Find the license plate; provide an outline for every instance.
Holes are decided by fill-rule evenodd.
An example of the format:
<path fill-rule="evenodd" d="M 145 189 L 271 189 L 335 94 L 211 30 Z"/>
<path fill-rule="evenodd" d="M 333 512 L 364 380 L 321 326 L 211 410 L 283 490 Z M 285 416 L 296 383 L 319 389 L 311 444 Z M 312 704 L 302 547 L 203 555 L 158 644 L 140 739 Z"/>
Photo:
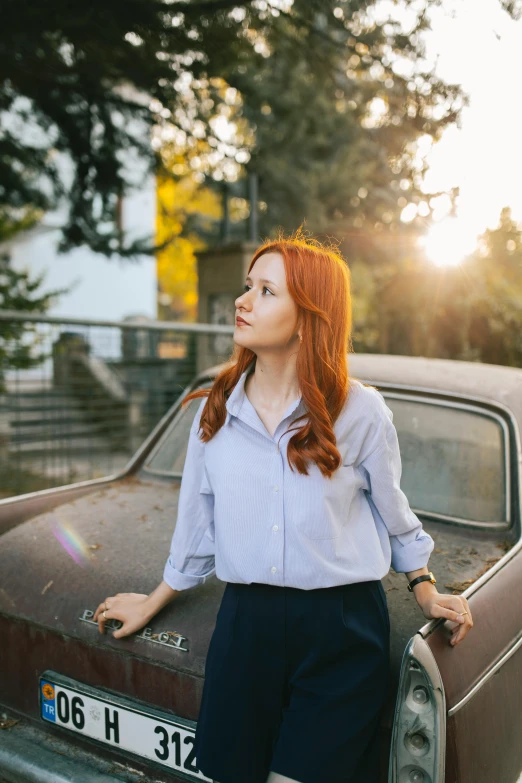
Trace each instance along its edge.
<path fill-rule="evenodd" d="M 198 770 L 194 750 L 195 730 L 196 724 L 180 718 L 175 718 L 152 707 L 145 707 L 124 697 L 109 694 L 53 672 L 45 672 L 39 679 L 40 714 L 44 720 L 97 741 L 152 761 L 179 773 L 188 780 L 213 782 Z"/>

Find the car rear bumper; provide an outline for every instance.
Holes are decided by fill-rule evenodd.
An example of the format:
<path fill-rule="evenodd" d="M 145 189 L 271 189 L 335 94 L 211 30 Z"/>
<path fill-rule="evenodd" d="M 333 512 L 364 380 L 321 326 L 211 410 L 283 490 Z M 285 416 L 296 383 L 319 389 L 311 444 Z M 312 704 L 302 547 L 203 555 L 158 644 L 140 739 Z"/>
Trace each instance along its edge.
<path fill-rule="evenodd" d="M 0 783 L 79 783 L 143 783 L 143 774 L 118 762 L 108 761 L 87 750 L 79 748 L 59 735 L 55 735 L 22 718 L 10 728 L 0 729 Z M 4 722 L 8 719 L 18 719 L 19 716 L 6 711 L 0 705 L 0 714 Z"/>

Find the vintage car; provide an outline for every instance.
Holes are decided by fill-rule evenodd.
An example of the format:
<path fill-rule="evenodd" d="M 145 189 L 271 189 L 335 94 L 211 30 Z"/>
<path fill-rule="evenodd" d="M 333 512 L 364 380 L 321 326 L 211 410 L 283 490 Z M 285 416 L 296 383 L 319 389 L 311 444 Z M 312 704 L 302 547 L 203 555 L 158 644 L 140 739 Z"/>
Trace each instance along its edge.
<path fill-rule="evenodd" d="M 220 367 L 214 367 L 196 377 L 120 474 L 0 501 L 0 778 L 9 781 L 199 781 L 208 779 L 198 770 L 193 741 L 202 691 L 206 655 L 224 585 L 214 574 L 203 585 L 184 591 L 137 634 L 115 640 L 111 632 L 120 622 L 110 621 L 103 636 L 92 618 L 102 598 L 121 592 L 150 593 L 161 580 L 176 519 L 178 497 L 190 426 L 199 403 L 196 399 L 181 411 L 181 400 L 191 389 L 210 385 Z M 389 355 L 349 354 L 350 374 L 379 388 L 393 412 L 400 443 L 403 469 L 401 483 L 412 508 L 436 543 L 429 562 L 440 592 L 466 596 L 475 624 L 468 636 L 454 648 L 448 642 L 455 624 L 442 619 L 427 621 L 407 585 L 406 575 L 392 571 L 382 580 L 390 612 L 392 685 L 381 722 L 382 780 L 392 783 L 516 783 L 522 769 L 522 614 L 521 487 L 522 369 L 476 363 Z"/>

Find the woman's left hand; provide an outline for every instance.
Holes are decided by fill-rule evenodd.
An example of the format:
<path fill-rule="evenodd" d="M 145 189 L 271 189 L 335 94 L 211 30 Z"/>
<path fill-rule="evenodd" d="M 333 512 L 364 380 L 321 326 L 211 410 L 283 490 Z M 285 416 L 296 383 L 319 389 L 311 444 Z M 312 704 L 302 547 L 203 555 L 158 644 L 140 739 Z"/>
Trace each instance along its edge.
<path fill-rule="evenodd" d="M 431 619 L 444 617 L 453 622 L 458 623 L 450 640 L 450 644 L 454 646 L 462 641 L 473 626 L 473 622 L 467 599 L 462 596 L 447 594 L 442 594 L 434 589 L 425 595 L 416 595 L 416 599 L 424 614 L 427 619 Z M 462 616 L 461 612 L 468 612 Z"/>

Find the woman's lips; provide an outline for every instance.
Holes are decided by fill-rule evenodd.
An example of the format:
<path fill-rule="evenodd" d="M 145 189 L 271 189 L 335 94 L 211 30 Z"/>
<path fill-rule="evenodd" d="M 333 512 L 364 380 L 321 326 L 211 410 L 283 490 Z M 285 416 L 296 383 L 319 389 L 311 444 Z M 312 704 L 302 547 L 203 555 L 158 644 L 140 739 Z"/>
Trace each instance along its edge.
<path fill-rule="evenodd" d="M 242 319 L 238 317 L 237 319 L 236 317 L 236 323 L 238 326 L 249 325 L 247 322 Z"/>

